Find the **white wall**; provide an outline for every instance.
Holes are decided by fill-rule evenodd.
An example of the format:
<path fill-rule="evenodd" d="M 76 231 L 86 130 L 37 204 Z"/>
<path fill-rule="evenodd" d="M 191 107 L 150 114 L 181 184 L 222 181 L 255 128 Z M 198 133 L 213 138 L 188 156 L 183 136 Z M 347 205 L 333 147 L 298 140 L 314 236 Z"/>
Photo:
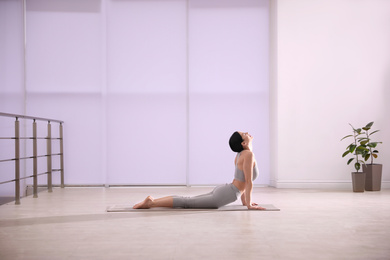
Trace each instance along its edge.
<path fill-rule="evenodd" d="M 194 184 L 213 184 L 231 181 L 232 177 L 232 166 L 234 155 L 229 148 L 228 139 L 235 130 L 250 132 L 254 137 L 254 149 L 261 174 L 256 183 L 261 184 L 269 184 L 269 140 L 268 65 L 268 1 L 224 1 L 196 0 L 190 1 L 189 10 L 189 118 L 189 183 Z"/>
<path fill-rule="evenodd" d="M 107 30 L 107 66 L 108 70 L 107 93 L 107 180 L 110 185 L 122 184 L 186 184 L 186 142 L 187 138 L 186 131 L 187 114 L 186 109 L 186 85 L 187 73 L 186 36 L 187 32 L 186 21 L 186 1 L 108 1 Z"/>
<path fill-rule="evenodd" d="M 19 114 L 23 114 L 25 110 L 24 99 L 24 39 L 23 16 L 23 5 L 21 1 L 9 0 L 0 1 L 0 112 L 12 111 Z"/>
<path fill-rule="evenodd" d="M 272 120 L 272 142 L 278 144 L 273 150 L 273 157 L 278 158 L 272 162 L 278 172 L 273 172 L 273 184 L 278 187 L 350 187 L 352 167 L 346 165 L 347 159 L 341 158 L 348 141 L 340 142 L 341 138 L 350 133 L 349 122 L 358 127 L 375 120 L 374 128 L 382 130 L 374 136 L 385 143 L 379 147 L 380 154 L 377 163 L 384 163 L 383 182 L 388 186 L 390 179 L 390 172 L 386 160 L 390 155 L 389 142 L 390 121 L 387 114 L 390 109 L 388 100 L 390 96 L 390 29 L 390 1 L 356 1 L 348 0 L 336 1 L 278 0 L 273 3 L 271 13 L 276 11 L 277 15 L 271 22 L 276 31 L 276 35 L 272 35 L 272 44 L 276 44 L 272 54 L 277 63 L 272 64 L 272 113 L 277 117 Z"/>
<path fill-rule="evenodd" d="M 101 90 L 104 84 L 102 75 L 103 70 L 102 61 L 103 51 L 102 41 L 104 32 L 102 26 L 101 1 L 92 0 L 88 1 L 59 1 L 38 0 L 34 1 L 27 1 L 26 12 L 27 39 L 26 86 L 27 114 L 64 120 L 64 148 L 66 172 L 64 181 L 68 184 L 102 184 L 104 179 L 103 165 L 101 155 L 103 149 L 102 138 L 102 122 L 104 109 L 101 94 Z"/>
<path fill-rule="evenodd" d="M 65 183 L 89 185 L 104 184 L 110 185 L 165 184 L 214 184 L 228 182 L 233 178 L 233 154 L 226 143 L 232 132 L 238 130 L 251 132 L 258 141 L 254 147 L 262 174 L 256 183 L 267 184 L 269 179 L 268 122 L 268 1 L 245 0 L 211 1 L 160 0 L 152 1 L 135 0 L 121 1 L 79 0 L 63 1 L 37 0 L 27 1 L 26 14 L 27 35 L 26 66 L 26 114 L 65 120 Z"/>
<path fill-rule="evenodd" d="M 18 114 L 24 114 L 25 110 L 24 77 L 24 51 L 23 6 L 21 1 L 9 0 L 2 0 L 0 3 L 0 112 L 12 112 Z M 0 117 L 0 137 L 7 137 L 14 136 L 14 118 L 8 118 Z M 14 140 L 0 140 L 0 159 L 9 159 L 14 158 Z M 0 182 L 14 179 L 14 162 L 4 162 L 0 164 Z M 14 192 L 14 183 L 0 185 L 0 196 L 7 196 Z M 24 135 L 24 123 L 22 119 L 20 122 L 21 129 L 20 134 Z M 23 171 L 23 163 L 21 166 Z"/>

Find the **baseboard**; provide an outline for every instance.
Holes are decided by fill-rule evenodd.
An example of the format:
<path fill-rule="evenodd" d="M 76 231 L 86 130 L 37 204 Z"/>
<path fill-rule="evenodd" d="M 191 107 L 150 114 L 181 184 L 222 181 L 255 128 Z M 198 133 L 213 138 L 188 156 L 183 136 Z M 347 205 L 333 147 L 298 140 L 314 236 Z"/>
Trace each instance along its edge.
<path fill-rule="evenodd" d="M 277 180 L 279 181 L 275 181 L 274 185 L 270 185 L 277 188 L 288 188 L 311 189 L 338 189 L 342 190 L 347 189 L 351 189 L 352 187 L 352 181 L 348 181 L 332 180 L 321 181 L 315 180 Z M 382 181 L 381 189 L 390 189 L 390 181 Z"/>

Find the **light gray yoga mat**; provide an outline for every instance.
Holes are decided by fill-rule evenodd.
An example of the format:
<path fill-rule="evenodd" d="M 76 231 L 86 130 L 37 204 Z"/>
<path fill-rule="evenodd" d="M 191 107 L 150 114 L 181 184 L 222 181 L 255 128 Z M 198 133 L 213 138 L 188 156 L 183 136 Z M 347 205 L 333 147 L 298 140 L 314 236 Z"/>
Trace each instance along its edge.
<path fill-rule="evenodd" d="M 148 209 L 133 209 L 132 206 L 128 205 L 115 205 L 107 207 L 107 212 L 147 212 L 168 211 L 249 211 L 246 206 L 238 205 L 229 205 L 216 209 L 195 209 L 173 208 L 168 208 L 160 207 Z M 258 211 L 280 211 L 280 209 L 271 204 L 260 204 L 258 205 L 267 209 L 265 210 L 255 210 Z"/>

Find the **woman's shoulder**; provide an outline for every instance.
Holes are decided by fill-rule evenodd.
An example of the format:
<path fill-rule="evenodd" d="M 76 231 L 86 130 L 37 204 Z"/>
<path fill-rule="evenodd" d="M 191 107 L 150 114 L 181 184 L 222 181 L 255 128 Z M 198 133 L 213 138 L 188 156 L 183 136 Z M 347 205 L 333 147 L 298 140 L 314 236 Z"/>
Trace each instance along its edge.
<path fill-rule="evenodd" d="M 247 158 L 254 157 L 254 155 L 252 151 L 250 150 L 244 150 L 241 152 L 241 156 L 244 158 Z"/>

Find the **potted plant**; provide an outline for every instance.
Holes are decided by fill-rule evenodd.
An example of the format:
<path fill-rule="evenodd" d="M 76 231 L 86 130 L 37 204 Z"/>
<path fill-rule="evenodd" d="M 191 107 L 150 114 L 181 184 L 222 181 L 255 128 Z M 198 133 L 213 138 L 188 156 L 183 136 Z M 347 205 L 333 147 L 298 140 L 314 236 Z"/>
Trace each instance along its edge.
<path fill-rule="evenodd" d="M 353 191 L 356 192 L 364 192 L 365 188 L 365 172 L 359 172 L 362 164 L 364 165 L 363 157 L 364 151 L 369 150 L 366 146 L 359 143 L 360 136 L 363 135 L 362 129 L 360 128 L 356 129 L 350 124 L 353 130 L 353 134 L 345 136 L 341 140 L 351 137 L 353 137 L 353 142 L 347 146 L 346 150 L 341 157 L 344 157 L 349 154 L 351 154 L 354 156 L 348 160 L 347 165 L 348 165 L 355 160 L 354 167 L 356 171 L 351 173 L 352 177 Z"/>
<path fill-rule="evenodd" d="M 378 150 L 374 149 L 382 142 L 376 142 L 372 141 L 371 136 L 380 130 L 372 131 L 374 132 L 369 132 L 374 122 L 369 122 L 366 126 L 362 128 L 365 131 L 363 137 L 358 140 L 362 146 L 364 146 L 368 149 L 365 149 L 362 155 L 365 162 L 371 158 L 371 163 L 369 164 L 365 163 L 363 166 L 363 170 L 366 174 L 365 186 L 365 190 L 370 191 L 381 191 L 382 169 L 382 164 L 374 164 L 374 158 L 378 158 Z"/>

